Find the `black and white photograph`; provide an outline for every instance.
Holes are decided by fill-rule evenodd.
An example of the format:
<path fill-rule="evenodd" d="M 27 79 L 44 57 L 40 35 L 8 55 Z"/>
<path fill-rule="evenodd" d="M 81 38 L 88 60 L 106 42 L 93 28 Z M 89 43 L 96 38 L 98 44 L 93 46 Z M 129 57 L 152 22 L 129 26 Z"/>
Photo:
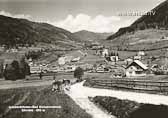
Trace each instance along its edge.
<path fill-rule="evenodd" d="M 168 118 L 168 0 L 0 0 L 0 118 Z"/>

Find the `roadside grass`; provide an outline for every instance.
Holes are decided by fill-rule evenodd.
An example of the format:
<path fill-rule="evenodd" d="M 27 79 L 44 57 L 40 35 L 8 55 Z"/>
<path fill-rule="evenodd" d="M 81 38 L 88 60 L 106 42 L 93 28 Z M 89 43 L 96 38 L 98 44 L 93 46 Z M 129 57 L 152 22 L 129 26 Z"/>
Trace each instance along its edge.
<path fill-rule="evenodd" d="M 10 118 L 54 118 L 52 117 L 59 118 L 90 118 L 92 117 L 88 114 L 77 105 L 75 103 L 70 97 L 63 93 L 52 92 L 51 90 L 51 86 L 40 86 L 42 87 L 23 88 L 12 89 L 6 90 L 0 90 L 0 115 L 1 117 Z M 12 106 L 12 105 L 31 106 L 33 105 L 38 106 L 61 106 L 61 108 L 55 109 L 45 109 L 45 112 L 21 112 L 21 109 L 13 109 L 9 110 L 8 106 Z M 27 99 L 25 99 L 23 101 L 23 97 Z M 29 93 L 31 94 L 26 94 Z M 21 101 L 23 102 L 18 102 Z"/>
<path fill-rule="evenodd" d="M 111 114 L 116 116 L 118 118 L 167 118 L 168 116 L 168 106 L 164 105 L 158 105 L 146 104 L 138 103 L 133 101 L 127 100 L 123 100 L 112 97 L 102 96 L 97 96 L 93 98 L 90 98 L 91 101 L 101 108 L 105 110 Z"/>

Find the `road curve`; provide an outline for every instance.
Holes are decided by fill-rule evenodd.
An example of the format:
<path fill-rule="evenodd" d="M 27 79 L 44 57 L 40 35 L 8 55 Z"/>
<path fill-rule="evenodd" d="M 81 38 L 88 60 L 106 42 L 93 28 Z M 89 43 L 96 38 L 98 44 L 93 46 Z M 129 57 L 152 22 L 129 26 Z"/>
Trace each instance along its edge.
<path fill-rule="evenodd" d="M 168 105 L 168 96 L 160 95 L 151 94 L 141 93 L 131 92 L 121 91 L 105 89 L 93 88 L 83 86 L 84 81 L 79 83 L 75 84 L 71 86 L 71 88 L 70 92 L 66 92 L 77 104 L 87 112 L 93 116 L 93 118 L 112 118 L 115 116 L 110 116 L 110 115 L 104 112 L 96 106 L 93 103 L 89 101 L 88 97 L 103 96 L 108 96 L 115 97 L 119 99 L 126 99 L 140 103 L 152 104 L 159 105 L 161 104 Z"/>
<path fill-rule="evenodd" d="M 92 115 L 93 118 L 115 118 L 115 116 L 113 116 L 104 111 L 99 108 L 87 98 L 89 97 L 86 91 L 82 91 L 86 88 L 82 86 L 83 82 L 81 83 L 79 83 L 72 85 L 70 91 L 65 91 L 65 93 L 67 93 L 76 103 L 77 104 L 88 113 L 91 115 Z"/>

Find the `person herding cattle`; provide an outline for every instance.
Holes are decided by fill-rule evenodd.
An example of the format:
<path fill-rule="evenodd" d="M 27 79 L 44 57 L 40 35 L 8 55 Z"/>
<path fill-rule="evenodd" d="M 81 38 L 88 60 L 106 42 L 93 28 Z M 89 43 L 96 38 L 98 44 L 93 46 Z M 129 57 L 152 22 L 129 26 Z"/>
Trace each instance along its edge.
<path fill-rule="evenodd" d="M 64 89 L 69 91 L 71 86 L 71 82 L 72 81 L 68 80 L 63 79 Z"/>
<path fill-rule="evenodd" d="M 39 73 L 40 80 L 42 80 L 42 72 Z"/>

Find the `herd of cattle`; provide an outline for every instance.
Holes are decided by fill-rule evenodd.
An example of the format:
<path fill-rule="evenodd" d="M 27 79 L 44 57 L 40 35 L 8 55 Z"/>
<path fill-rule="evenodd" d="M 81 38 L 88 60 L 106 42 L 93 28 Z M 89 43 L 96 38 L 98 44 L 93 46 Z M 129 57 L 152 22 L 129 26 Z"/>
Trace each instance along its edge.
<path fill-rule="evenodd" d="M 54 82 L 52 84 L 52 91 L 63 92 L 61 91 L 65 90 L 69 91 L 71 86 L 71 81 L 69 80 L 62 79 L 64 80 L 54 80 Z"/>

